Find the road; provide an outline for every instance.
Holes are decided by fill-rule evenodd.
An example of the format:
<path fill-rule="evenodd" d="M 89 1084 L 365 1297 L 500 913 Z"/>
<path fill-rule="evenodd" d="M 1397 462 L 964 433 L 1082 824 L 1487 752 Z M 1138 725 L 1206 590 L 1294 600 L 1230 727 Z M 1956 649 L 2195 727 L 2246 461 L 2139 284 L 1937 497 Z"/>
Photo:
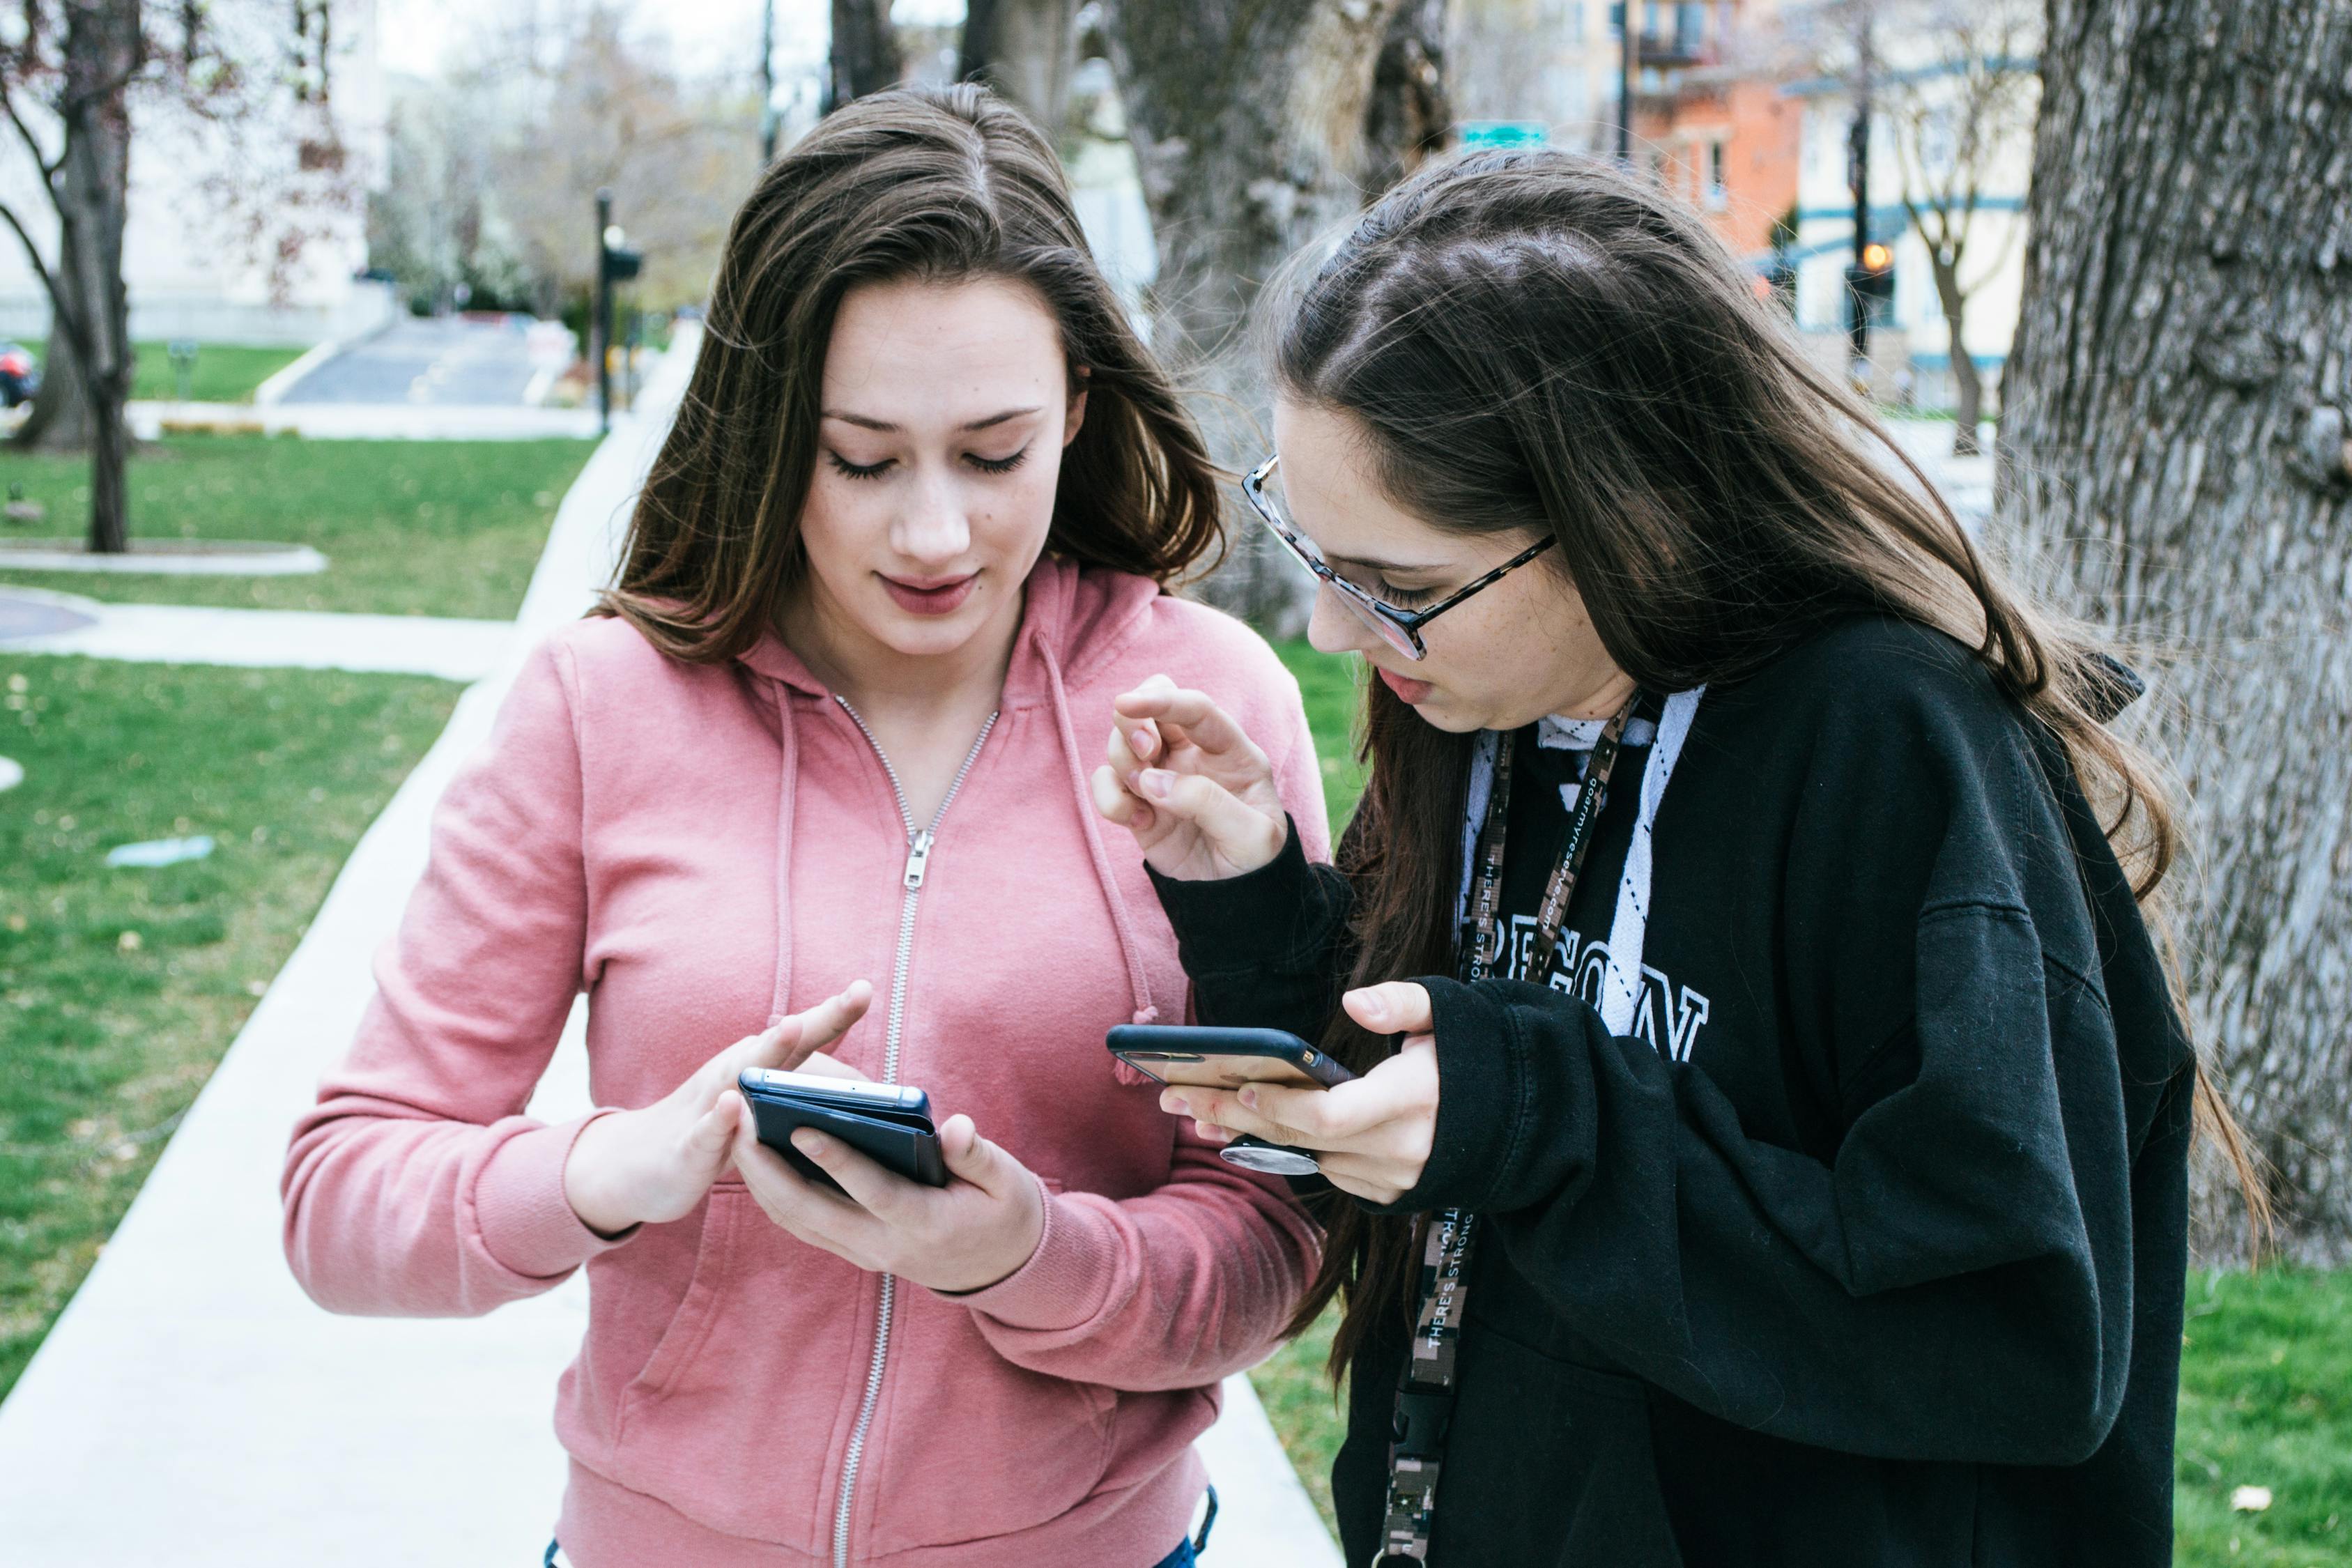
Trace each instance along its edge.
<path fill-rule="evenodd" d="M 285 392 L 283 405 L 335 404 L 516 406 L 522 405 L 535 372 L 520 325 L 459 318 L 406 319 L 320 363 Z"/>

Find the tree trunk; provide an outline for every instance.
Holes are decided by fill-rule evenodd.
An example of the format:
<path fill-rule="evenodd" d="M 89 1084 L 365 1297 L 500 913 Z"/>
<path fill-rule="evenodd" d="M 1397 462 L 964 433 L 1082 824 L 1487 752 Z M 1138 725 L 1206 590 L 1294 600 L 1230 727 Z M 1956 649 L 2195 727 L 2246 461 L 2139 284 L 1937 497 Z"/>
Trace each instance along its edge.
<path fill-rule="evenodd" d="M 1157 241 L 1160 271 L 1150 303 L 1155 349 L 1204 395 L 1195 401 L 1217 460 L 1237 468 L 1264 456 L 1266 405 L 1258 366 L 1239 363 L 1240 336 L 1261 287 L 1293 251 L 1341 225 L 1434 144 L 1430 124 L 1412 106 L 1444 101 L 1436 33 L 1420 30 L 1444 6 L 1406 0 L 1311 0 L 1279 5 L 1106 0 L 1103 21 Z M 1296 634 L 1311 605 L 1313 584 L 1237 514 L 1229 564 L 1204 586 L 1204 596 L 1277 636 Z M 1378 90 L 1383 58 L 1395 61 L 1395 90 Z M 1394 24 L 1412 32 L 1414 43 L 1390 49 Z"/>
<path fill-rule="evenodd" d="M 829 73 L 824 108 L 826 111 L 859 97 L 897 86 L 903 77 L 903 63 L 890 19 L 890 0 L 831 0 L 832 36 Z"/>
<path fill-rule="evenodd" d="M 51 187 L 60 227 L 48 374 L 64 381 L 45 411 L 38 405 L 20 438 L 44 446 L 87 444 L 91 459 L 89 545 L 93 552 L 117 553 L 128 549 L 125 405 L 133 374 L 122 264 L 130 137 L 127 89 L 143 58 L 140 0 L 79 0 L 68 9 L 58 115 L 63 129 L 62 163 Z"/>
<path fill-rule="evenodd" d="M 2352 483 L 2344 438 L 2352 391 L 2352 9 L 2294 0 L 2051 0 L 2031 199 L 2025 306 L 2005 384 L 2000 522 L 2027 574 L 2070 609 L 2170 655 L 2137 721 L 2189 785 L 2191 863 L 2173 897 L 2195 1036 L 2273 1170 L 2288 1251 L 2315 1262 L 2352 1257 L 2352 1137 L 2346 1112 L 2352 1054 L 2345 998 L 2352 994 Z M 2200 1180 L 2200 1212 L 2217 1218 L 2218 1182 Z"/>
<path fill-rule="evenodd" d="M 1948 262 L 1930 247 L 1930 265 L 1947 329 L 1950 350 L 1948 358 L 1955 386 L 1955 430 L 1952 451 L 1955 457 L 1980 456 L 1978 429 L 1982 409 L 1982 378 L 1965 345 L 1966 297 L 1959 287 L 1958 261 Z"/>
<path fill-rule="evenodd" d="M 1057 138 L 1066 113 L 1070 79 L 1076 59 L 1076 0 L 970 0 L 961 40 L 959 73 L 963 79 L 982 79 L 1020 106 L 1052 138 Z"/>

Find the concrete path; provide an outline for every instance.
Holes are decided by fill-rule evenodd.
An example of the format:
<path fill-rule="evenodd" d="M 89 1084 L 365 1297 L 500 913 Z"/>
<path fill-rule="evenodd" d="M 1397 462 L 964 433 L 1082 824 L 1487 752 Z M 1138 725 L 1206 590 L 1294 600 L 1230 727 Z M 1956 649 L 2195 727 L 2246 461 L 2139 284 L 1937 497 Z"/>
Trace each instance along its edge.
<path fill-rule="evenodd" d="M 127 420 L 135 437 L 151 441 L 166 433 L 293 434 L 321 439 L 487 440 L 490 439 L 594 438 L 599 426 L 594 409 L 506 405 L 475 406 L 395 403 L 376 405 L 280 403 L 273 405 L 138 402 L 128 405 Z"/>
<path fill-rule="evenodd" d="M 275 400 L 283 405 L 404 403 L 467 405 L 520 405 L 537 371 L 519 323 L 454 316 L 426 319 L 405 317 L 328 357 L 282 390 Z"/>
<path fill-rule="evenodd" d="M 392 931 L 425 857 L 429 812 L 461 762 L 482 744 L 523 648 L 580 613 L 610 568 L 614 525 L 653 452 L 660 426 L 653 418 L 624 421 L 593 456 L 564 501 L 499 669 L 465 693 L 447 729 L 362 839 L 300 944 L 192 1108 L 89 1278 L 0 1411 L 0 1568 L 296 1568 L 536 1563 L 562 1487 L 564 1461 L 549 1428 L 553 1386 L 585 1326 L 585 1279 L 473 1321 L 337 1319 L 310 1305 L 289 1279 L 279 1252 L 277 1180 L 287 1131 L 351 1037 L 369 994 L 369 958 Z M 1202 1444 L 1225 1507 L 1210 1562 L 1216 1568 L 1318 1568 L 1339 1562 L 1242 1377 L 1227 1384 L 1225 1417 Z M 578 1011 L 531 1110 L 554 1119 L 586 1105 L 583 1014 Z M 671 406 L 692 353 L 650 387 L 650 408 Z"/>
<path fill-rule="evenodd" d="M 113 604 L 11 586 L 0 586 L 0 652 L 61 654 L 163 663 L 293 668 L 426 675 L 470 684 L 497 671 L 515 642 L 514 623 L 454 618 Z"/>

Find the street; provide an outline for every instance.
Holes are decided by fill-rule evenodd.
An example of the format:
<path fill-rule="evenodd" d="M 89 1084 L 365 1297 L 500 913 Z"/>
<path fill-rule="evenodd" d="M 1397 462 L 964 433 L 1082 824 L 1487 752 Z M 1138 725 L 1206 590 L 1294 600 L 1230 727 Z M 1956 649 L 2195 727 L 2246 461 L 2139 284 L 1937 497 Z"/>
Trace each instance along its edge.
<path fill-rule="evenodd" d="M 282 404 L 398 404 L 509 406 L 522 405 L 536 373 L 521 325 L 500 321 L 453 318 L 406 318 L 317 366 L 285 392 Z"/>

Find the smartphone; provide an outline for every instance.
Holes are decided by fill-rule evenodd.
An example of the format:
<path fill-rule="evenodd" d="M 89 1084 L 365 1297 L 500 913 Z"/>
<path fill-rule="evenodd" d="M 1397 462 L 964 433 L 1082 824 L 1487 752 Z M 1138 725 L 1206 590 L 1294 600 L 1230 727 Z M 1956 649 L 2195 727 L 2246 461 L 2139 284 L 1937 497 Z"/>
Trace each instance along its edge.
<path fill-rule="evenodd" d="M 791 1132 L 806 1126 L 835 1138 L 898 1174 L 927 1186 L 945 1186 L 947 1174 L 925 1091 L 918 1088 L 765 1068 L 746 1068 L 739 1075 L 739 1088 L 752 1110 L 759 1141 L 778 1152 L 802 1176 L 838 1193 L 839 1184 L 790 1143 Z"/>
<path fill-rule="evenodd" d="M 1355 1077 L 1345 1066 L 1293 1034 L 1277 1029 L 1196 1026 L 1121 1025 L 1108 1030 L 1106 1044 L 1113 1055 L 1151 1079 L 1168 1085 L 1238 1089 L 1253 1082 L 1325 1089 Z M 1244 1134 L 1220 1148 L 1220 1158 L 1243 1168 L 1286 1175 L 1309 1175 L 1319 1170 L 1312 1151 L 1275 1144 Z"/>

